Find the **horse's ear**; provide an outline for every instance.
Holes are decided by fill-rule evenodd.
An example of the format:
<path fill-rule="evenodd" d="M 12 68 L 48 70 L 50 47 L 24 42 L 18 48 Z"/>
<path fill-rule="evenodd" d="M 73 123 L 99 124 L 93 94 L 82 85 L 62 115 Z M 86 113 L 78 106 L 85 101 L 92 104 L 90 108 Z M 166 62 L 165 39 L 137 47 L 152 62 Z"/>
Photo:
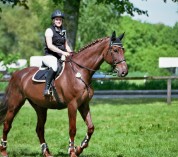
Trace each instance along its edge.
<path fill-rule="evenodd" d="M 125 32 L 118 37 L 121 41 L 124 36 L 125 34 Z"/>
<path fill-rule="evenodd" d="M 115 41 L 116 39 L 116 32 L 114 30 L 111 37 L 111 41 Z"/>

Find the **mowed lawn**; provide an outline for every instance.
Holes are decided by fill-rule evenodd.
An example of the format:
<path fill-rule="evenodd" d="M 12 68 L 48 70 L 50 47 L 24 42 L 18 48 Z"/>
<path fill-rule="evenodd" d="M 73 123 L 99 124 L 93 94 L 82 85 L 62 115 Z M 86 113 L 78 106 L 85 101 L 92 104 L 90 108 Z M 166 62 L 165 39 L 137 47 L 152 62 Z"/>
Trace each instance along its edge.
<path fill-rule="evenodd" d="M 93 135 L 88 148 L 83 153 L 80 157 L 178 157 L 178 100 L 173 100 L 171 105 L 166 105 L 166 99 L 105 99 L 101 100 L 97 99 L 93 99 L 90 105 L 94 126 L 95 124 L 95 131 Z M 41 150 L 35 130 L 36 124 L 36 114 L 32 107 L 27 103 L 26 103 L 15 118 L 12 128 L 8 136 L 8 147 L 9 157 L 41 157 Z M 68 132 L 68 122 L 67 109 L 63 110 L 48 110 L 48 118 L 45 129 L 46 140 L 51 151 L 54 157 L 68 157 L 67 153 L 69 137 Z M 78 112 L 77 119 L 77 126 L 76 145 L 79 145 L 83 139 L 86 133 L 86 126 Z"/>

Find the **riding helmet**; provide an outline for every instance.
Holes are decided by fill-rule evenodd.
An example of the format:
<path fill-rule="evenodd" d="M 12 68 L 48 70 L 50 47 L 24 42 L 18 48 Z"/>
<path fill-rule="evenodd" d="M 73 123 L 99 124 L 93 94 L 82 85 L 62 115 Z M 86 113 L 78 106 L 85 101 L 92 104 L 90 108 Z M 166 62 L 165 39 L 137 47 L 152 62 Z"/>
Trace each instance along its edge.
<path fill-rule="evenodd" d="M 55 10 L 51 15 L 51 19 L 54 19 L 56 17 L 60 17 L 64 19 L 64 14 L 59 10 Z"/>

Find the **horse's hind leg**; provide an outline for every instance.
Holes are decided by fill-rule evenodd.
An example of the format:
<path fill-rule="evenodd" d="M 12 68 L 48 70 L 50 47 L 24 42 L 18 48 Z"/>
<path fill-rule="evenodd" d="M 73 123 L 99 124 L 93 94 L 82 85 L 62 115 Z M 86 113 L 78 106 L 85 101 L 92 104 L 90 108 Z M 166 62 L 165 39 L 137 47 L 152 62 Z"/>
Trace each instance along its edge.
<path fill-rule="evenodd" d="M 8 107 L 7 113 L 6 116 L 4 123 L 3 130 L 3 136 L 1 140 L 0 150 L 1 154 L 3 157 L 7 157 L 8 156 L 6 151 L 7 143 L 7 137 L 12 125 L 13 120 L 16 115 L 20 109 L 23 105 L 25 101 L 24 97 L 19 93 L 14 91 L 14 93 L 10 93 L 10 92 L 6 94 L 3 104 L 4 102 Z"/>
<path fill-rule="evenodd" d="M 46 142 L 44 136 L 44 127 L 46 122 L 47 114 L 47 108 L 43 108 L 36 105 L 30 102 L 34 109 L 35 109 L 37 116 L 37 121 L 36 132 L 38 136 L 41 146 L 42 153 L 44 157 L 52 157 L 52 155 L 51 155 Z"/>
<path fill-rule="evenodd" d="M 87 132 L 85 137 L 80 146 L 77 147 L 76 151 L 76 155 L 80 156 L 79 155 L 83 152 L 83 149 L 87 147 L 92 135 L 94 131 L 94 126 L 92 122 L 90 111 L 89 104 L 84 104 L 86 105 L 81 105 L 78 110 L 79 110 L 80 113 L 87 126 Z"/>

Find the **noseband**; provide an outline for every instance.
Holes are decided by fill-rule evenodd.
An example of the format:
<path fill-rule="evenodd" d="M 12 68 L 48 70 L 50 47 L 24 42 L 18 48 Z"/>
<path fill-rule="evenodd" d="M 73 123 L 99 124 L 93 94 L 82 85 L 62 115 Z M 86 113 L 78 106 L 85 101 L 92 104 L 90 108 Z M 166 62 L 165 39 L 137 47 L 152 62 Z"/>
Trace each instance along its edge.
<path fill-rule="evenodd" d="M 119 64 L 126 61 L 127 60 L 123 59 L 119 61 L 115 61 L 113 54 L 113 52 L 111 50 L 112 46 L 116 46 L 120 48 L 124 49 L 121 43 L 116 43 L 110 42 L 110 44 L 108 52 L 111 53 L 112 59 L 112 65 L 115 66 L 118 64 Z M 118 53 L 118 49 L 117 51 L 114 52 L 117 53 Z"/>

